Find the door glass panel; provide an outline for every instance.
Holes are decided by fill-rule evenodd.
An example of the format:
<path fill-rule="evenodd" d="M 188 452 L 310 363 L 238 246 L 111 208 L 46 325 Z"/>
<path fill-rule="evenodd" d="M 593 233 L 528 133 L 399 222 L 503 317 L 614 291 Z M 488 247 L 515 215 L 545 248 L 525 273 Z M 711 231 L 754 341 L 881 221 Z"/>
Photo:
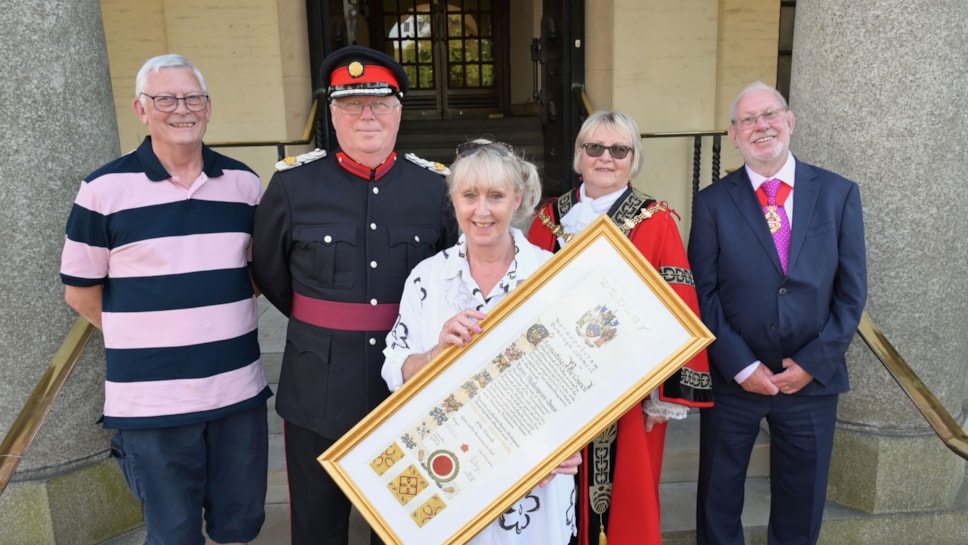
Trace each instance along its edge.
<path fill-rule="evenodd" d="M 434 64 L 431 16 L 431 3 L 427 1 L 419 3 L 412 1 L 384 0 L 383 4 L 384 14 L 384 35 L 388 46 L 387 52 L 393 55 L 403 67 L 409 78 L 412 90 L 432 90 L 434 86 Z"/>
<path fill-rule="evenodd" d="M 475 0 L 465 0 L 462 12 L 459 5 L 448 4 L 448 46 L 450 62 L 463 64 L 463 70 L 449 70 L 449 80 L 451 87 L 468 89 L 494 86 L 494 71 L 492 17 L 490 12 L 482 10 L 481 4 Z M 489 3 L 484 1 L 485 7 L 489 8 Z M 462 75 L 458 84 L 458 74 Z"/>
<path fill-rule="evenodd" d="M 464 79 L 463 66 L 459 65 L 452 65 L 449 70 L 449 83 L 451 87 L 464 87 Z"/>

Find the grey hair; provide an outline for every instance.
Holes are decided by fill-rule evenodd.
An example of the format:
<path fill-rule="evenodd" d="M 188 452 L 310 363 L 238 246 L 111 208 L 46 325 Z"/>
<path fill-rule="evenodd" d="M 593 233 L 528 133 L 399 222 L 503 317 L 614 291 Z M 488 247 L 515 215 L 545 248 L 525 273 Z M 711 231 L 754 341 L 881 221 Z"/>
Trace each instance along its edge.
<path fill-rule="evenodd" d="M 155 72 L 168 68 L 187 68 L 192 70 L 198 81 L 202 91 L 207 92 L 205 80 L 200 70 L 190 61 L 184 56 L 177 54 L 168 54 L 154 57 L 146 61 L 137 74 L 135 85 L 135 94 L 136 98 L 140 97 L 144 91 L 146 79 L 150 73 Z"/>
<path fill-rule="evenodd" d="M 473 190 L 480 188 L 489 189 L 493 188 L 510 189 L 516 196 L 521 195 L 521 205 L 514 211 L 510 225 L 526 231 L 529 227 L 533 218 L 535 209 L 541 198 L 542 192 L 541 182 L 536 166 L 513 151 L 506 153 L 502 150 L 485 147 L 480 147 L 472 154 L 465 157 L 458 156 L 450 167 L 451 173 L 447 176 L 448 190 L 452 196 L 456 191 L 468 189 Z M 493 142 L 486 139 L 477 139 L 472 141 L 485 145 Z"/>
<path fill-rule="evenodd" d="M 634 178 L 640 170 L 642 162 L 642 150 L 641 137 L 638 125 L 631 117 L 621 111 L 608 111 L 602 110 L 594 113 L 585 120 L 578 133 L 575 143 L 575 154 L 573 162 L 573 168 L 576 173 L 581 174 L 580 168 L 581 158 L 584 151 L 582 145 L 598 127 L 603 126 L 617 134 L 629 142 L 633 150 L 630 178 Z"/>
<path fill-rule="evenodd" d="M 732 103 L 729 111 L 731 124 L 736 121 L 736 108 L 739 101 L 749 92 L 757 90 L 762 90 L 772 92 L 780 101 L 785 109 L 789 108 L 787 101 L 777 89 L 761 81 L 755 81 L 744 88 L 736 97 Z"/>

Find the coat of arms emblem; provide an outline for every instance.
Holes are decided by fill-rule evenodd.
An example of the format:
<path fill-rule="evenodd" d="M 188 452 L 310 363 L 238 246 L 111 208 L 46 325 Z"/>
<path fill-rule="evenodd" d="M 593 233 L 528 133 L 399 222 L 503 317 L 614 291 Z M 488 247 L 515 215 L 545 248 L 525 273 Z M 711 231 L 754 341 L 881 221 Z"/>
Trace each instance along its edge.
<path fill-rule="evenodd" d="M 617 335 L 618 329 L 619 321 L 615 312 L 604 305 L 599 305 L 583 314 L 577 322 L 576 329 L 577 333 L 587 345 L 594 348 L 598 348 L 603 346 Z"/>

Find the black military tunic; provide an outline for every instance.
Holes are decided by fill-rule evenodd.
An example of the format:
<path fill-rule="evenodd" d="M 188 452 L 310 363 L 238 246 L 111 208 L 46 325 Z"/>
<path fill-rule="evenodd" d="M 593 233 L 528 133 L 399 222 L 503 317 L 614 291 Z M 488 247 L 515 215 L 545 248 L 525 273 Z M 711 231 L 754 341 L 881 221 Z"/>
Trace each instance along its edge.
<path fill-rule="evenodd" d="M 256 213 L 253 244 L 253 276 L 267 299 L 290 319 L 276 402 L 276 410 L 286 421 L 332 439 L 340 437 L 390 394 L 380 374 L 386 335 L 395 320 L 404 282 L 416 263 L 455 243 L 457 229 L 442 173 L 394 154 L 376 170 L 361 166 L 338 152 L 274 174 Z"/>

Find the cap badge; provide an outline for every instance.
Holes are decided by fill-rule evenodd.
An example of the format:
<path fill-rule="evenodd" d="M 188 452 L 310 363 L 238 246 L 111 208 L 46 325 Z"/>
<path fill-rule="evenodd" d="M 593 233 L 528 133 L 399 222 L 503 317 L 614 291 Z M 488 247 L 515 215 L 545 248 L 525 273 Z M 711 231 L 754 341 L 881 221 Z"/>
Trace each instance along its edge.
<path fill-rule="evenodd" d="M 353 61 L 348 67 L 348 72 L 351 77 L 356 78 L 361 77 L 364 73 L 364 67 L 362 63 L 358 61 Z"/>

